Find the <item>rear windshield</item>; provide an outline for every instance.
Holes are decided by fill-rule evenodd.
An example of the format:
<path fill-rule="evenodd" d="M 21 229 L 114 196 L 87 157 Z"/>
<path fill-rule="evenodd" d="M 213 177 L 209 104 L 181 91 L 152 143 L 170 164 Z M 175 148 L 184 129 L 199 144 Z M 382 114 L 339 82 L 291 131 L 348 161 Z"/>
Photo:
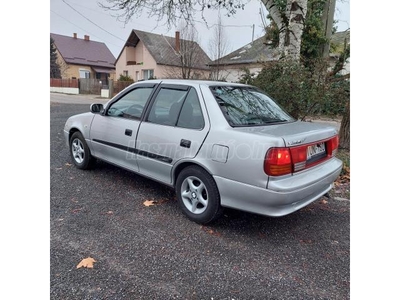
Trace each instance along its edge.
<path fill-rule="evenodd" d="M 231 126 L 252 126 L 290 122 L 296 121 L 296 120 L 274 102 L 271 98 L 261 91 L 251 87 L 225 86 L 210 86 L 211 91 L 219 105 L 225 117 Z"/>

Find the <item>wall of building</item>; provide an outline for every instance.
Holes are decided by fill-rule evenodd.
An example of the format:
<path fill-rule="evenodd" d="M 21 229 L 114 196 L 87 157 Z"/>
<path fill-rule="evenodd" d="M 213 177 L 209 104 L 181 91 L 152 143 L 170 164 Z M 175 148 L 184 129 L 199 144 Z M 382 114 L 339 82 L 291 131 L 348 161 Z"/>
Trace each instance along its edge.
<path fill-rule="evenodd" d="M 240 80 L 241 76 L 245 74 L 244 70 L 242 69 L 246 68 L 249 69 L 250 73 L 253 73 L 257 75 L 262 69 L 263 65 L 261 64 L 237 64 L 239 65 L 234 65 L 220 66 L 220 78 L 224 78 L 227 82 L 237 82 Z"/>
<path fill-rule="evenodd" d="M 181 68 L 177 67 L 158 65 L 148 50 L 140 40 L 136 47 L 125 47 L 120 56 L 116 64 L 116 81 L 122 73 L 123 75 L 126 70 L 128 74 L 135 82 L 143 79 L 143 70 L 153 70 L 153 76 L 158 79 L 169 78 L 181 78 Z M 193 70 L 198 76 L 199 79 L 209 79 L 209 71 L 205 70 Z M 128 65 L 127 62 L 130 61 L 136 61 L 136 65 Z"/>
<path fill-rule="evenodd" d="M 139 41 L 136 47 L 125 47 L 122 52 L 116 64 L 116 80 L 118 80 L 120 75 L 124 75 L 125 73 L 132 78 L 135 82 L 143 79 L 143 70 L 154 70 L 154 76 L 159 77 L 159 73 L 158 69 L 156 62 L 142 42 L 143 41 Z M 136 64 L 127 64 L 129 63 L 136 62 Z"/>
<path fill-rule="evenodd" d="M 161 78 L 167 79 L 171 79 L 182 78 L 182 72 L 181 67 L 165 66 L 160 66 L 159 65 L 157 70 L 158 74 L 161 74 L 156 78 L 163 79 Z M 210 77 L 210 71 L 208 70 L 193 69 L 191 72 L 191 78 L 196 79 L 208 80 Z"/>
<path fill-rule="evenodd" d="M 80 70 L 85 70 L 89 71 L 90 75 L 90 78 L 96 78 L 96 73 L 92 68 L 91 66 L 87 65 L 79 65 L 67 64 L 57 50 L 57 63 L 59 64 L 61 73 L 61 77 L 64 79 L 70 79 L 74 78 L 79 79 L 80 77 Z M 107 75 L 109 80 L 110 79 L 115 80 L 116 75 L 114 70 L 112 73 L 101 75 L 103 76 L 102 80 Z"/>

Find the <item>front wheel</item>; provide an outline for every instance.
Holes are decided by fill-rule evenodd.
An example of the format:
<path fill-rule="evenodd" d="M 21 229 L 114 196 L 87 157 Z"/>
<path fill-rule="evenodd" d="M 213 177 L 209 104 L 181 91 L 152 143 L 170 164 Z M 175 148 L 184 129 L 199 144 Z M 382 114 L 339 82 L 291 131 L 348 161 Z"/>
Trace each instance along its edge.
<path fill-rule="evenodd" d="M 76 132 L 71 136 L 70 143 L 70 152 L 74 165 L 80 169 L 89 169 L 93 166 L 95 162 L 95 158 L 91 155 L 89 147 L 88 147 L 84 138 L 80 132 Z"/>
<path fill-rule="evenodd" d="M 223 209 L 220 205 L 220 195 L 216 183 L 210 174 L 200 167 L 194 166 L 189 166 L 180 172 L 177 179 L 176 186 L 176 192 L 179 205 L 183 212 L 189 219 L 198 223 L 205 224 L 212 222 L 219 218 L 222 215 Z"/>

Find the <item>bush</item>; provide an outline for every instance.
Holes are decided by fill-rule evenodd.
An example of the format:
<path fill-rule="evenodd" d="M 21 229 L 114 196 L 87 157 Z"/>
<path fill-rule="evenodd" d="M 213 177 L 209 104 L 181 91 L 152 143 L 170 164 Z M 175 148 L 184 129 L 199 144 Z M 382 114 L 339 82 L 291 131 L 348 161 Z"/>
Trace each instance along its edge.
<path fill-rule="evenodd" d="M 132 81 L 133 83 L 133 79 L 128 75 L 126 75 L 120 74 L 118 81 Z"/>
<path fill-rule="evenodd" d="M 320 115 L 318 114 L 333 116 L 341 115 L 344 113 L 345 105 L 349 100 L 350 94 L 350 83 L 345 80 L 331 80 L 331 78 L 327 78 L 327 69 L 323 62 L 315 61 L 312 68 L 308 68 L 300 63 L 292 61 L 280 61 L 267 64 L 256 77 L 247 70 L 239 82 L 250 84 L 260 88 L 268 94 L 274 99 L 287 111 L 294 117 L 300 119 L 310 115 Z"/>

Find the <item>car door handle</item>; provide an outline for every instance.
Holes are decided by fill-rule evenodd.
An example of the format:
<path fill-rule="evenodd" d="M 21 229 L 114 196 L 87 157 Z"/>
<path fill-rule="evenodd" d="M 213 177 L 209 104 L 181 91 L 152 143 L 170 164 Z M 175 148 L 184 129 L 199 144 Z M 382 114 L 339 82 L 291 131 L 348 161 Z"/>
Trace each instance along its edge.
<path fill-rule="evenodd" d="M 181 147 L 190 148 L 191 144 L 191 141 L 183 139 L 181 139 L 180 145 Z"/>
<path fill-rule="evenodd" d="M 130 136 L 132 136 L 132 130 L 128 129 L 125 130 L 125 135 Z"/>

